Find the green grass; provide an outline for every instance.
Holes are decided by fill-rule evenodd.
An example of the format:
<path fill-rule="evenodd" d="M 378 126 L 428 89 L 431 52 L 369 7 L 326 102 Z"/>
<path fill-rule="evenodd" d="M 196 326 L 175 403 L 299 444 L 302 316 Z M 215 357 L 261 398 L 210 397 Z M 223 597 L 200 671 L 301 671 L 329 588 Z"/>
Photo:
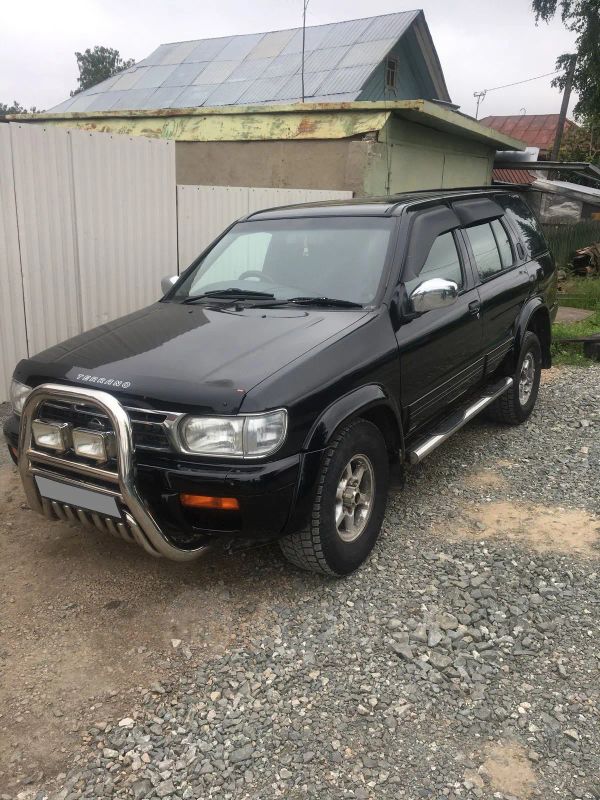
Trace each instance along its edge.
<path fill-rule="evenodd" d="M 561 286 L 561 290 L 558 294 L 558 298 L 560 305 L 593 310 L 600 310 L 600 278 L 577 278 L 573 277 L 564 282 Z"/>
<path fill-rule="evenodd" d="M 558 295 L 559 305 L 592 310 L 596 313 L 582 322 L 568 323 L 554 323 L 553 328 L 553 338 L 552 351 L 554 364 L 559 365 L 590 366 L 594 362 L 583 355 L 583 345 L 563 344 L 555 340 L 562 337 L 568 338 L 582 337 L 600 333 L 600 279 L 592 278 L 572 278 L 563 284 L 563 291 Z"/>

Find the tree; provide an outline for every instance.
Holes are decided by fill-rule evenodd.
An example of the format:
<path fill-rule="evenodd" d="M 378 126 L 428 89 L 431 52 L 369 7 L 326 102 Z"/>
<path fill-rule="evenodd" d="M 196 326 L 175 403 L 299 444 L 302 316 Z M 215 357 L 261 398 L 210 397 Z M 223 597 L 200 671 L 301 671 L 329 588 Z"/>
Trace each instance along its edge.
<path fill-rule="evenodd" d="M 571 161 L 589 162 L 596 164 L 600 164 L 600 119 L 586 119 L 581 126 L 575 127 L 571 127 L 565 132 L 561 147 L 559 156 L 560 160 Z"/>
<path fill-rule="evenodd" d="M 600 117 L 600 48 L 597 44 L 600 40 L 600 0 L 532 0 L 532 7 L 537 21 L 541 20 L 548 22 L 554 17 L 559 9 L 563 23 L 568 29 L 576 34 L 576 52 L 577 58 L 573 81 L 573 88 L 580 98 L 574 108 L 575 117 L 592 119 Z M 555 65 L 560 74 L 552 82 L 553 86 L 564 89 L 567 72 L 573 54 L 566 53 L 559 56 Z"/>
<path fill-rule="evenodd" d="M 79 71 L 79 87 L 71 92 L 72 96 L 93 86 L 129 68 L 136 63 L 133 59 L 123 61 L 118 50 L 101 46 L 96 46 L 92 49 L 86 49 L 83 53 L 75 52 Z"/>
<path fill-rule="evenodd" d="M 10 105 L 0 102 L 0 116 L 3 116 L 9 114 L 36 113 L 42 111 L 34 106 L 28 109 L 15 100 Z"/>

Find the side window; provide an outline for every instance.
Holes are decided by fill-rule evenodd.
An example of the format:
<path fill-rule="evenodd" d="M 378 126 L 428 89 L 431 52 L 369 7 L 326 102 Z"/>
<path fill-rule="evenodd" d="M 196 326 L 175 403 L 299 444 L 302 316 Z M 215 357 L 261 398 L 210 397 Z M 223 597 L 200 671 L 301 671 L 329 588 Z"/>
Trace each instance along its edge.
<path fill-rule="evenodd" d="M 491 226 L 494 233 L 500 254 L 502 265 L 505 268 L 511 267 L 514 262 L 512 248 L 509 236 L 503 224 L 498 220 L 491 221 Z"/>
<path fill-rule="evenodd" d="M 533 213 L 525 202 L 519 197 L 515 195 L 498 195 L 495 198 L 502 207 L 506 210 L 506 214 L 520 232 L 530 256 L 535 257 L 548 250 L 548 247 L 541 228 Z"/>
<path fill-rule="evenodd" d="M 503 267 L 497 243 L 490 223 L 486 223 L 464 229 L 471 246 L 480 278 L 484 280 L 502 271 Z"/>
<path fill-rule="evenodd" d="M 463 275 L 459 256 L 453 234 L 448 232 L 438 236 L 432 246 L 426 261 L 417 277 L 406 282 L 406 287 L 409 293 L 422 282 L 434 278 L 440 278 L 453 281 L 462 289 L 463 283 Z"/>

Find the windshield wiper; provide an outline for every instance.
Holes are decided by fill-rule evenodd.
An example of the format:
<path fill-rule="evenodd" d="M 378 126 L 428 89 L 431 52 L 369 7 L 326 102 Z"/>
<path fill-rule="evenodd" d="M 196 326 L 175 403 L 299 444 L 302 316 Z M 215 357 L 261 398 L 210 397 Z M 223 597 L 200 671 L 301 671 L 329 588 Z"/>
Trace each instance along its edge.
<path fill-rule="evenodd" d="M 199 295 L 189 296 L 182 301 L 183 304 L 191 303 L 208 298 L 222 299 L 243 299 L 247 298 L 254 299 L 274 299 L 275 294 L 253 290 L 249 290 L 232 287 L 231 288 L 209 291 Z"/>
<path fill-rule="evenodd" d="M 294 297 L 287 300 L 284 302 L 300 305 L 313 305 L 323 307 L 335 307 L 358 308 L 363 308 L 362 304 L 347 300 L 322 296 L 316 296 L 314 297 Z"/>

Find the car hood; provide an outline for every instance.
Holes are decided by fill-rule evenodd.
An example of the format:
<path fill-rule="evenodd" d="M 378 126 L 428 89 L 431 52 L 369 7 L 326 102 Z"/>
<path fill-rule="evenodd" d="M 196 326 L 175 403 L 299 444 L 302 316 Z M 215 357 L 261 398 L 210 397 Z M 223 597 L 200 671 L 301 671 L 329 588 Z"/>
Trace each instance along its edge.
<path fill-rule="evenodd" d="M 310 350 L 321 346 L 356 324 L 366 313 L 363 309 L 335 310 L 288 308 L 209 309 L 203 306 L 160 302 L 63 342 L 18 365 L 14 376 L 24 383 L 34 386 L 44 382 L 65 382 L 108 391 L 126 403 L 166 409 L 183 410 L 193 409 L 202 413 L 236 413 L 248 391 Z"/>

